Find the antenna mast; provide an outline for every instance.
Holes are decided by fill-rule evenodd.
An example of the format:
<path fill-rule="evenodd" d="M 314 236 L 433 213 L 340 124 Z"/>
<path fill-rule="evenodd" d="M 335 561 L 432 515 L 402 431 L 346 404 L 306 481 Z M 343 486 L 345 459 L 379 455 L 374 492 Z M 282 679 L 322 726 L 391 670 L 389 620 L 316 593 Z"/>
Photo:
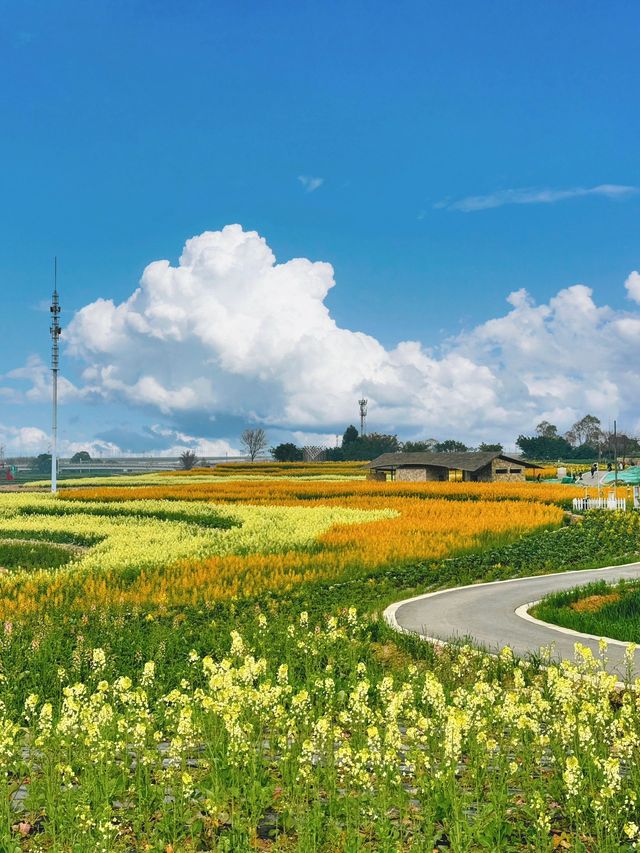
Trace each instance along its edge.
<path fill-rule="evenodd" d="M 366 428 L 367 408 L 368 400 L 363 398 L 359 400 L 360 418 L 360 433 L 361 437 L 366 436 Z"/>
<path fill-rule="evenodd" d="M 57 405 L 59 361 L 59 340 L 61 329 L 59 322 L 60 308 L 57 289 L 57 256 L 54 260 L 54 289 L 50 308 L 51 316 L 51 323 L 50 330 L 52 342 L 51 364 L 52 378 L 52 432 L 51 455 L 51 492 L 56 494 L 57 488 Z"/>

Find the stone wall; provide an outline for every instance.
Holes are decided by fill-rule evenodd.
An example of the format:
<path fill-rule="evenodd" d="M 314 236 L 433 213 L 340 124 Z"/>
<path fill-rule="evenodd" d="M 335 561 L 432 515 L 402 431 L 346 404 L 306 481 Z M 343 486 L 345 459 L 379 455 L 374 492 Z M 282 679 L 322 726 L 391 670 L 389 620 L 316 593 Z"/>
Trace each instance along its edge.
<path fill-rule="evenodd" d="M 525 467 L 521 464 L 496 459 L 491 462 L 491 472 L 493 481 L 500 482 L 525 482 Z"/>
<path fill-rule="evenodd" d="M 463 481 L 488 482 L 525 482 L 525 470 L 524 466 L 516 463 L 496 459 L 476 472 L 463 472 Z"/>
<path fill-rule="evenodd" d="M 422 466 L 418 467 L 400 467 L 396 469 L 395 476 L 395 481 L 410 482 L 425 482 L 440 481 L 448 479 L 448 475 L 445 469 L 429 466 Z"/>
<path fill-rule="evenodd" d="M 495 478 L 495 475 L 491 464 L 489 464 L 480 469 L 472 474 L 471 477 L 472 480 L 478 482 L 493 482 Z"/>

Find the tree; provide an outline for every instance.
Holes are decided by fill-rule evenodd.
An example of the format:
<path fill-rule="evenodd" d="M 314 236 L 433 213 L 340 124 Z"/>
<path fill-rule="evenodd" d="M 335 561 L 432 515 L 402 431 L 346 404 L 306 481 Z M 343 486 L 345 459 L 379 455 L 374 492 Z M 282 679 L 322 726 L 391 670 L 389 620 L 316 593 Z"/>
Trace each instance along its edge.
<path fill-rule="evenodd" d="M 640 442 L 635 438 L 623 433 L 619 433 L 617 436 L 617 453 L 619 458 L 626 461 L 627 457 L 634 457 L 640 454 Z"/>
<path fill-rule="evenodd" d="M 613 459 L 617 452 L 618 459 L 625 461 L 628 457 L 635 457 L 640 455 L 640 444 L 638 440 L 624 433 L 619 433 L 614 437 L 613 431 L 607 431 L 602 433 L 601 446 L 602 452 L 605 458 Z"/>
<path fill-rule="evenodd" d="M 602 432 L 600 419 L 592 415 L 588 414 L 575 423 L 565 435 L 565 437 L 570 444 L 575 447 L 585 444 L 588 444 L 596 450 L 601 440 L 603 434 Z"/>
<path fill-rule="evenodd" d="M 242 434 L 240 440 L 242 446 L 253 463 L 258 454 L 267 447 L 268 443 L 265 431 L 261 428 L 246 428 Z"/>
<path fill-rule="evenodd" d="M 571 453 L 570 458 L 578 460 L 593 460 L 597 450 L 592 445 L 586 444 L 582 444 L 577 447 L 573 448 Z"/>
<path fill-rule="evenodd" d="M 436 439 L 431 438 L 431 439 L 412 441 L 407 441 L 403 443 L 402 450 L 405 452 L 432 452 L 437 444 L 438 443 Z"/>
<path fill-rule="evenodd" d="M 91 458 L 90 454 L 86 451 L 81 451 L 74 453 L 70 460 L 71 463 L 78 463 L 91 462 Z"/>
<path fill-rule="evenodd" d="M 342 447 L 333 447 L 331 448 L 327 448 L 325 452 L 325 457 L 326 461 L 340 462 L 345 460 L 344 453 Z"/>
<path fill-rule="evenodd" d="M 479 445 L 478 450 L 484 452 L 502 452 L 504 448 L 502 444 L 498 443 L 490 444 L 492 443 L 484 443 L 484 442 Z"/>
<path fill-rule="evenodd" d="M 434 450 L 441 453 L 456 452 L 464 452 L 470 449 L 463 443 L 456 440 L 450 439 L 442 442 L 438 442 L 435 446 Z"/>
<path fill-rule="evenodd" d="M 294 443 L 289 442 L 287 443 L 282 443 L 275 447 L 270 449 L 270 453 L 275 460 L 281 462 L 291 462 L 302 461 L 303 457 L 303 450 L 295 445 Z"/>
<path fill-rule="evenodd" d="M 544 420 L 538 424 L 535 429 L 536 436 L 540 438 L 552 439 L 560 437 L 558 436 L 558 427 L 545 420 Z"/>
<path fill-rule="evenodd" d="M 400 445 L 396 435 L 391 435 L 375 433 L 371 433 L 366 436 L 358 437 L 357 440 L 349 442 L 341 448 L 343 459 L 348 460 L 356 461 L 360 460 L 365 461 L 373 459 L 384 453 L 391 453 L 399 451 Z"/>
<path fill-rule="evenodd" d="M 47 473 L 51 471 L 51 466 L 52 458 L 51 454 L 47 453 L 43 453 L 38 455 L 32 462 L 32 468 L 37 471 L 41 473 Z"/>
<path fill-rule="evenodd" d="M 356 442 L 360 437 L 359 433 L 357 429 L 354 425 L 350 425 L 345 431 L 343 436 L 342 445 L 343 446 Z"/>
<path fill-rule="evenodd" d="M 515 442 L 527 459 L 548 460 L 554 460 L 571 458 L 573 450 L 570 444 L 565 438 L 559 437 L 525 436 L 521 434 Z"/>
<path fill-rule="evenodd" d="M 195 465 L 197 460 L 197 456 L 194 450 L 185 450 L 180 456 L 180 462 L 184 470 L 191 470 Z"/>

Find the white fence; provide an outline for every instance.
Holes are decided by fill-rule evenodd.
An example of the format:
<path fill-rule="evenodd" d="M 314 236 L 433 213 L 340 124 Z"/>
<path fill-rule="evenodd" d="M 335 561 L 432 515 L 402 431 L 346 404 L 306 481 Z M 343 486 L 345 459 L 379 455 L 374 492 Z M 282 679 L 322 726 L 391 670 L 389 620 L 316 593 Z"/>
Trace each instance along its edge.
<path fill-rule="evenodd" d="M 572 503 L 574 511 L 581 511 L 597 509 L 626 511 L 627 503 L 625 498 L 606 497 L 608 498 L 574 498 Z"/>

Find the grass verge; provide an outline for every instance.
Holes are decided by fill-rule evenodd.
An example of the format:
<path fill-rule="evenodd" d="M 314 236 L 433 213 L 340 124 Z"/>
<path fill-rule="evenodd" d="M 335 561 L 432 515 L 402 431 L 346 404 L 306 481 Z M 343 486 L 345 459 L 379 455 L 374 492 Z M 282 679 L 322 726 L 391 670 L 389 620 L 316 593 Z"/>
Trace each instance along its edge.
<path fill-rule="evenodd" d="M 531 614 L 541 620 L 577 631 L 628 642 L 640 643 L 640 581 L 621 581 L 615 584 L 599 581 L 591 584 L 551 595 L 542 600 L 531 610 Z"/>

